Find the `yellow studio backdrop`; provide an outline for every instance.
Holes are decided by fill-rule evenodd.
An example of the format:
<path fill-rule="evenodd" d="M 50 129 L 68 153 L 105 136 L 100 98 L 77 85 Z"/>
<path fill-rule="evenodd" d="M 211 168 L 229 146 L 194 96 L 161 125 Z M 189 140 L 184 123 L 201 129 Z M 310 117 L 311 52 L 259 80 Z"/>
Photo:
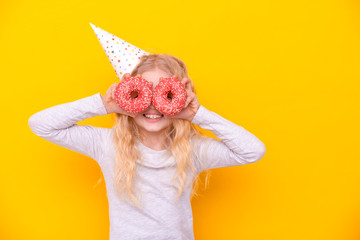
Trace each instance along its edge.
<path fill-rule="evenodd" d="M 255 134 L 266 145 L 266 154 L 259 162 L 235 167 L 213 169 L 208 190 L 201 189 L 200 196 L 192 200 L 195 239 L 290 240 L 360 240 L 360 160 L 359 148 L 360 4 L 356 1 L 305 0 L 296 2 L 283 0 L 261 1 L 96 1 L 66 1 L 2 1 L 0 5 L 1 99 L 2 150 L 0 173 L 0 240 L 49 239 L 108 239 L 108 206 L 103 175 L 97 163 L 92 159 L 49 142 L 35 135 L 28 126 L 28 120 L 31 115 L 48 107 L 80 99 L 99 92 L 104 95 L 111 84 L 119 81 L 91 27 L 90 22 L 146 51 L 172 54 L 180 58 L 187 64 L 190 77 L 194 80 L 200 104 Z M 111 115 L 94 117 L 78 123 L 111 128 L 113 120 Z M 207 131 L 208 136 L 215 137 Z"/>

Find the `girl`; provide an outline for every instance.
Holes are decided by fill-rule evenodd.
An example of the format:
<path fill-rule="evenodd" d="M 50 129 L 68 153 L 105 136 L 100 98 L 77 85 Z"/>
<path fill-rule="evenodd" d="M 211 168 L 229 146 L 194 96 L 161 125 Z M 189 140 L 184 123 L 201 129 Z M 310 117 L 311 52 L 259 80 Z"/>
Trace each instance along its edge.
<path fill-rule="evenodd" d="M 189 77 L 186 66 L 183 61 L 169 54 L 151 54 L 142 56 L 139 63 L 130 74 L 125 74 L 122 80 L 131 76 L 140 76 L 151 82 L 154 89 L 160 79 L 176 75 L 184 85 L 187 92 L 187 101 L 181 112 L 173 116 L 163 115 L 152 105 L 142 113 L 134 114 L 122 110 L 115 102 L 114 91 L 117 83 L 112 84 L 104 96 L 99 93 L 71 102 L 57 105 L 33 114 L 29 119 L 29 126 L 35 134 L 51 142 L 90 157 L 97 161 L 104 175 L 109 203 L 110 240 L 131 239 L 157 239 L 161 240 L 178 239 L 194 239 L 192 212 L 190 200 L 195 193 L 199 173 L 214 168 L 236 166 L 256 162 L 265 155 L 265 145 L 250 132 L 209 110 L 199 103 L 193 83 Z M 84 119 L 100 115 L 105 115 L 115 113 L 115 123 L 111 129 L 76 124 Z M 222 141 L 207 137 L 198 130 L 195 125 L 213 132 Z"/>

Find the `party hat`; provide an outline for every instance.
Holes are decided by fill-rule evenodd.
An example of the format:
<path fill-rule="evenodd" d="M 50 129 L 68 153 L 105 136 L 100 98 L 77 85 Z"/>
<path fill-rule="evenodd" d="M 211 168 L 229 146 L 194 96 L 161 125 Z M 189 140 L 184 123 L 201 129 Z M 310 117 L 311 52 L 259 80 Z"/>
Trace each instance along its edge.
<path fill-rule="evenodd" d="M 113 34 L 109 33 L 102 29 L 90 23 L 90 24 L 94 31 L 99 41 L 111 63 L 116 73 L 120 80 L 125 73 L 130 73 L 139 62 L 141 56 L 145 55 L 149 55 L 149 53 L 131 44 L 120 38 L 113 35 Z"/>

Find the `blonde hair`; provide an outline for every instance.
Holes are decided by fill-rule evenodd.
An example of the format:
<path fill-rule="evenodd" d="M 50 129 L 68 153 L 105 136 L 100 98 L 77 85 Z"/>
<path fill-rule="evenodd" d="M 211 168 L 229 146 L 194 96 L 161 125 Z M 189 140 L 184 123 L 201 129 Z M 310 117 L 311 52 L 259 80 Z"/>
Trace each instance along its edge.
<path fill-rule="evenodd" d="M 141 138 L 136 123 L 132 117 L 115 112 L 115 122 L 113 128 L 113 142 L 116 150 L 114 174 L 114 186 L 117 190 L 118 196 L 123 199 L 129 197 L 133 203 L 137 206 L 141 205 L 138 197 L 142 194 L 132 185 L 137 175 L 136 168 L 136 162 L 138 159 L 142 160 L 141 154 L 136 145 L 136 140 Z M 192 145 L 200 143 L 197 141 L 191 142 L 190 139 L 198 140 L 206 137 L 196 126 L 189 121 L 182 119 L 174 118 L 166 130 L 166 137 L 170 147 L 166 150 L 176 159 L 177 169 L 176 173 L 173 178 L 178 190 L 176 198 L 177 200 L 183 191 L 187 178 L 187 171 L 191 169 L 190 176 L 193 184 L 191 196 L 197 195 L 197 189 L 201 181 L 199 174 L 194 166 L 192 156 L 193 150 L 199 148 Z M 183 61 L 169 54 L 149 54 L 141 57 L 139 62 L 131 73 L 131 77 L 157 68 L 167 73 L 171 76 L 176 73 L 179 79 L 189 78 L 186 66 Z M 195 159 L 202 167 L 204 163 L 201 156 L 196 155 Z M 210 171 L 205 169 L 206 176 L 205 183 L 206 188 Z M 196 94 L 196 90 L 191 79 L 191 90 Z"/>

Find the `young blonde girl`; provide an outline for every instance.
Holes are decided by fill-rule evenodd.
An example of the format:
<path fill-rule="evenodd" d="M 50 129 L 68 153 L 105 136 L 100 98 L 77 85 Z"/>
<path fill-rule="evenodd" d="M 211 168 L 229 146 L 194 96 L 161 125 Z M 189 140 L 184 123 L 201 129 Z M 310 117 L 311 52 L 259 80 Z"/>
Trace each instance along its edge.
<path fill-rule="evenodd" d="M 186 66 L 183 61 L 169 54 L 150 54 L 141 56 L 140 61 L 131 73 L 125 74 L 122 80 L 131 76 L 140 76 L 151 82 L 153 89 L 161 78 L 177 76 L 184 85 L 188 96 L 185 106 L 179 114 L 172 116 L 164 115 L 155 109 L 153 104 L 144 112 L 135 114 L 126 112 L 117 105 L 114 98 L 114 91 L 117 83 L 112 84 L 103 97 L 100 93 L 71 102 L 51 107 L 34 114 L 29 118 L 29 126 L 35 134 L 51 142 L 88 156 L 97 161 L 104 175 L 109 203 L 110 233 L 110 240 L 127 239 L 194 239 L 192 213 L 190 201 L 196 190 L 199 173 L 214 168 L 234 166 L 256 162 L 265 155 L 265 145 L 250 132 L 209 110 L 199 103 L 193 81 L 189 78 Z M 115 113 L 115 124 L 111 129 L 75 124 L 87 118 Z M 213 132 L 222 141 L 204 136 L 195 125 Z M 161 116 L 156 119 L 150 119 L 149 115 Z"/>

